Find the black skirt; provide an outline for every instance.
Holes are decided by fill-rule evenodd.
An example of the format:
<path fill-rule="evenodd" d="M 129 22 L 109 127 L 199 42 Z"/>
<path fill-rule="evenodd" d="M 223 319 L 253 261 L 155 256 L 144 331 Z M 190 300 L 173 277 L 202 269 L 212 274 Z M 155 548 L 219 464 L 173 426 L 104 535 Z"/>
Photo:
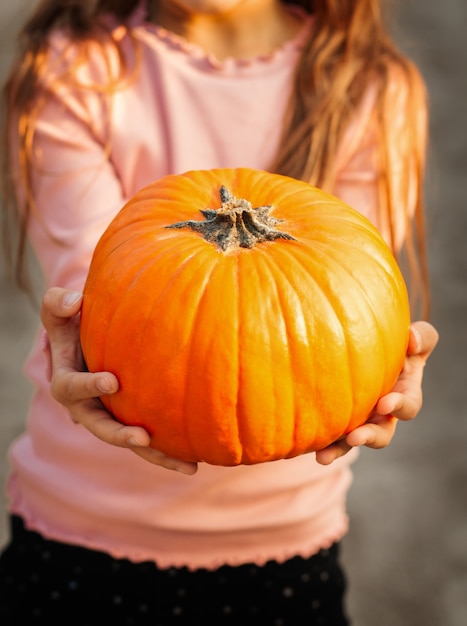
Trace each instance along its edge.
<path fill-rule="evenodd" d="M 209 622 L 221 626 L 348 626 L 344 608 L 345 578 L 338 559 L 338 544 L 307 559 L 295 557 L 283 563 L 271 561 L 262 566 L 247 564 L 234 567 L 223 566 L 216 570 L 177 568 L 160 569 L 152 562 L 134 563 L 125 559 L 115 559 L 105 553 L 45 539 L 38 533 L 26 530 L 20 517 L 12 517 L 11 539 L 0 557 L 0 622 L 1 626 L 38 625 L 49 626 L 54 622 L 71 626 L 101 626 L 106 623 L 115 626 L 204 626 Z"/>

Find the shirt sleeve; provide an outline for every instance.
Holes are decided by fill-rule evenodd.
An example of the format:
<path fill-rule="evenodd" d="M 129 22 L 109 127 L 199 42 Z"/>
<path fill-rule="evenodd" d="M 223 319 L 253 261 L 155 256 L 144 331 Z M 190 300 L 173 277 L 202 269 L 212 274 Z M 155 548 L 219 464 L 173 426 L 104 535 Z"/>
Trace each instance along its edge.
<path fill-rule="evenodd" d="M 95 90 L 63 85 L 59 88 L 51 89 L 37 106 L 37 117 L 32 145 L 31 189 L 33 201 L 28 223 L 28 234 L 35 254 L 44 273 L 45 287 L 60 286 L 81 290 L 85 281 L 93 252 L 99 238 L 112 219 L 125 202 L 121 181 L 111 159 L 110 100 L 105 94 Z M 19 195 L 24 192 L 24 186 L 19 186 Z"/>

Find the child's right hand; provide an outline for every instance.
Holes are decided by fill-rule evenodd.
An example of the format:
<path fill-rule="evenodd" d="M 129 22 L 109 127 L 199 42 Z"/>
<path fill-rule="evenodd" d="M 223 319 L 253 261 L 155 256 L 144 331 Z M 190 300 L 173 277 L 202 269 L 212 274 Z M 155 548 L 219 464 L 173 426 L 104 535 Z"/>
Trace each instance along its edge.
<path fill-rule="evenodd" d="M 68 410 L 73 420 L 86 428 L 103 441 L 116 446 L 128 448 L 142 458 L 152 463 L 187 474 L 194 474 L 197 470 L 197 464 L 177 460 L 149 447 L 150 437 L 147 431 L 140 427 L 123 425 L 114 419 L 98 398 L 103 395 L 115 393 L 118 389 L 118 379 L 109 372 L 90 373 L 84 371 L 84 363 L 79 340 L 79 313 L 82 301 L 82 294 L 61 288 L 52 288 L 47 290 L 42 300 L 41 319 L 47 334 L 46 350 L 49 354 L 51 361 L 50 374 L 51 392 L 54 398 Z"/>

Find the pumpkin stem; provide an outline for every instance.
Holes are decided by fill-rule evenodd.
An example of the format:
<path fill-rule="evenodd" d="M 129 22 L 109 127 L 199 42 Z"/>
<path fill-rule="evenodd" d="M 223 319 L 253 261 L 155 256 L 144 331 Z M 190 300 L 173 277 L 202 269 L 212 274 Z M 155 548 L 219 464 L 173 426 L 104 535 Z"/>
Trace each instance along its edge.
<path fill-rule="evenodd" d="M 247 248 L 252 248 L 258 243 L 280 239 L 294 240 L 292 236 L 287 233 L 276 230 L 272 227 L 283 221 L 269 216 L 272 206 L 270 205 L 253 208 L 250 202 L 244 199 L 236 199 L 225 186 L 221 186 L 219 191 L 222 204 L 218 210 L 208 209 L 200 210 L 206 221 L 187 220 L 170 225 L 166 228 L 189 228 L 202 234 L 205 240 L 215 244 L 224 252 L 240 247 Z"/>

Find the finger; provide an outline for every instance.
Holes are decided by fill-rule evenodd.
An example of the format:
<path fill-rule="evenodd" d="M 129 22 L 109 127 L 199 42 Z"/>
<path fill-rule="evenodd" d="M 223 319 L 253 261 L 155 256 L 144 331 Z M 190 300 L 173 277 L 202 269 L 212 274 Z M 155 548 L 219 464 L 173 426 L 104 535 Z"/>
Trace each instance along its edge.
<path fill-rule="evenodd" d="M 65 367 L 60 367 L 55 372 L 51 382 L 51 392 L 54 399 L 65 406 L 69 406 L 85 400 L 115 393 L 119 387 L 118 380 L 115 375 L 109 372 L 90 373 L 82 372 L 77 372 L 73 369 L 68 369 Z"/>
<path fill-rule="evenodd" d="M 412 322 L 410 328 L 408 349 L 407 351 L 409 355 L 420 355 L 426 359 L 434 350 L 439 340 L 439 335 L 436 329 L 429 323 L 425 321 Z"/>
<path fill-rule="evenodd" d="M 132 447 L 131 450 L 136 454 L 145 460 L 154 464 L 168 469 L 177 471 L 187 475 L 192 475 L 196 473 L 198 469 L 197 463 L 186 462 L 170 457 L 159 451 L 149 447 Z"/>
<path fill-rule="evenodd" d="M 142 447 L 149 446 L 150 442 L 150 435 L 144 428 L 137 426 L 127 426 L 115 420 L 98 399 L 93 399 L 86 402 L 80 402 L 71 407 L 70 412 L 74 421 L 78 422 L 95 436 L 105 442 L 115 446 L 128 448 L 137 446 Z"/>
<path fill-rule="evenodd" d="M 54 371 L 59 367 L 67 367 L 80 370 L 83 364 L 79 338 L 79 311 L 82 295 L 78 292 L 73 292 L 60 288 L 50 288 L 44 295 L 41 308 L 41 319 L 50 341 L 51 355 Z M 66 305 L 68 298 L 74 304 Z"/>
<path fill-rule="evenodd" d="M 140 426 L 127 426 L 115 420 L 105 409 L 98 399 L 87 402 L 81 402 L 74 406 L 70 412 L 74 421 L 80 424 L 98 438 L 108 444 L 129 449 L 145 460 L 154 464 L 189 475 L 195 474 L 198 468 L 197 464 L 183 461 L 167 456 L 162 452 L 149 447 L 151 440 L 149 433 Z"/>
<path fill-rule="evenodd" d="M 45 291 L 42 299 L 40 315 L 45 328 L 50 329 L 66 324 L 69 318 L 77 314 L 80 308 L 82 300 L 82 293 L 58 287 L 52 287 Z"/>
<path fill-rule="evenodd" d="M 347 434 L 346 441 L 350 446 L 355 447 L 365 446 L 374 449 L 380 449 L 386 447 L 392 440 L 396 431 L 397 419 L 393 416 L 380 416 L 377 422 L 369 422 Z"/>
<path fill-rule="evenodd" d="M 331 464 L 335 460 L 343 456 L 353 447 L 344 439 L 343 439 L 330 445 L 323 449 L 316 452 L 316 460 L 319 464 L 323 465 L 327 465 Z"/>
<path fill-rule="evenodd" d="M 399 420 L 408 421 L 414 418 L 419 412 L 421 408 L 423 400 L 420 387 L 414 387 L 412 396 L 409 392 L 405 393 L 392 392 L 381 398 L 376 405 L 376 410 L 378 414 L 385 415 L 391 415 L 399 419 Z"/>

